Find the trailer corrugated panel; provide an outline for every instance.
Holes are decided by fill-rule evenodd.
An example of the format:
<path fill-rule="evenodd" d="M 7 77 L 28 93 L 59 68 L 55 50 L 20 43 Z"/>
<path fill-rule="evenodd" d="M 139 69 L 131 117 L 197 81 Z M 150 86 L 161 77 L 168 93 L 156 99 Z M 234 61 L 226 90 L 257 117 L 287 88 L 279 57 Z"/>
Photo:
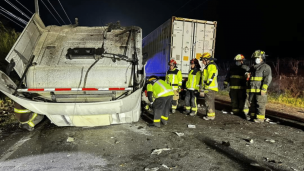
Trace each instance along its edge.
<path fill-rule="evenodd" d="M 190 67 L 189 63 L 191 59 L 195 58 L 199 59 L 203 53 L 208 52 L 214 55 L 215 42 L 216 32 L 216 26 L 217 22 L 213 21 L 208 21 L 191 19 L 183 18 L 173 17 L 152 32 L 143 39 L 143 53 L 147 55 L 146 59 L 147 63 L 145 68 L 147 76 L 154 75 L 161 76 L 165 76 L 166 72 L 168 69 L 168 61 L 171 59 L 175 59 L 177 62 L 177 66 L 182 73 L 184 77 L 187 77 Z M 166 30 L 169 29 L 170 31 Z"/>
<path fill-rule="evenodd" d="M 148 57 L 149 58 L 143 60 L 145 61 L 150 60 L 146 63 L 145 70 L 148 75 L 147 76 L 155 75 L 160 76 L 167 71 L 168 67 L 167 62 L 168 64 L 168 60 L 170 57 L 170 49 L 171 35 L 170 37 L 171 29 L 171 19 L 170 19 L 156 29 L 143 39 L 142 43 L 143 49 L 143 54 L 147 53 Z"/>

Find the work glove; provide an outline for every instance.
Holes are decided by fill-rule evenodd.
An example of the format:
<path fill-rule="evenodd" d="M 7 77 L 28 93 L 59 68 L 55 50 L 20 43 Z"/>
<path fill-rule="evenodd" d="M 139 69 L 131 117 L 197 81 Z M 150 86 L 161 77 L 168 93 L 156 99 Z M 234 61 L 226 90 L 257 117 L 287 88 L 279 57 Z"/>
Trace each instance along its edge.
<path fill-rule="evenodd" d="M 263 90 L 261 90 L 261 95 L 266 95 L 267 93 L 267 91 Z"/>
<path fill-rule="evenodd" d="M 201 97 L 205 97 L 205 94 L 204 89 L 200 89 L 200 93 L 199 96 Z"/>
<path fill-rule="evenodd" d="M 179 86 L 177 90 L 177 92 L 181 92 L 181 87 Z"/>
<path fill-rule="evenodd" d="M 150 109 L 153 109 L 153 102 L 150 102 L 150 106 L 149 104 Z"/>
<path fill-rule="evenodd" d="M 247 81 L 249 81 L 251 76 L 251 73 L 250 72 L 246 72 L 245 75 Z"/>

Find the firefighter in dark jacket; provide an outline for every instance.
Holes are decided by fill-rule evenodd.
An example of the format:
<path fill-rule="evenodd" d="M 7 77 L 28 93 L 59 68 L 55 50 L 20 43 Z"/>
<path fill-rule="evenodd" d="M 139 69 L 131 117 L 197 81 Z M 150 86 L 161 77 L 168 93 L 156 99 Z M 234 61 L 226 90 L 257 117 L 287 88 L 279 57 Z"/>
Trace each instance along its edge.
<path fill-rule="evenodd" d="M 214 62 L 216 59 L 212 57 L 210 53 L 207 52 L 202 55 L 201 59 L 205 67 L 202 73 L 202 78 L 201 83 L 202 81 L 201 88 L 201 93 L 203 93 L 205 97 L 205 105 L 207 109 L 207 116 L 203 117 L 204 120 L 214 120 L 215 118 L 215 93 L 218 92 L 218 84 L 217 80 L 218 74 L 218 69 L 216 63 Z"/>
<path fill-rule="evenodd" d="M 169 114 L 172 103 L 172 101 L 174 93 L 171 86 L 164 81 L 155 76 L 151 76 L 148 81 L 149 81 L 147 85 L 148 98 L 151 103 L 153 107 L 153 110 L 154 118 L 152 126 L 160 127 L 160 122 L 162 122 L 165 126 L 167 123 Z M 155 98 L 154 103 L 153 101 L 153 97 Z"/>
<path fill-rule="evenodd" d="M 271 67 L 264 62 L 266 57 L 265 52 L 260 50 L 256 50 L 252 55 L 252 57 L 251 57 L 255 64 L 250 68 L 250 72 L 245 74 L 248 78 L 248 82 L 247 93 L 249 93 L 248 100 L 247 102 L 250 106 L 250 114 L 254 121 L 260 123 L 264 122 L 265 118 L 265 108 L 267 101 L 267 90 L 272 80 L 272 76 Z"/>
<path fill-rule="evenodd" d="M 231 67 L 226 76 L 226 78 L 224 82 L 224 88 L 227 88 L 229 83 L 230 90 L 229 94 L 231 99 L 231 103 L 232 109 L 233 114 L 238 114 L 242 113 L 246 118 L 247 120 L 251 120 L 248 114 L 249 113 L 249 109 L 245 102 L 246 100 L 246 81 L 245 72 L 249 72 L 250 68 L 246 65 L 244 63 L 245 58 L 242 54 L 238 54 L 234 59 L 236 61 L 234 66 Z"/>
<path fill-rule="evenodd" d="M 186 83 L 186 90 L 185 105 L 185 109 L 184 114 L 190 114 L 190 116 L 195 116 L 197 113 L 197 106 L 196 97 L 198 93 L 200 80 L 201 74 L 200 70 L 200 66 L 197 59 L 193 59 L 190 61 L 191 69 L 188 75 L 188 79 Z M 191 109 L 191 114 L 190 112 Z"/>

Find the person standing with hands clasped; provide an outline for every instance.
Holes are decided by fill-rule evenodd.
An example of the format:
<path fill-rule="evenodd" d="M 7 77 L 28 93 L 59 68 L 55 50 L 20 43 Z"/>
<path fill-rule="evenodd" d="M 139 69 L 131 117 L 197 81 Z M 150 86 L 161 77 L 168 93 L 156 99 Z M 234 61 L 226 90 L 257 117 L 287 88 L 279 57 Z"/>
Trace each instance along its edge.
<path fill-rule="evenodd" d="M 267 90 L 272 80 L 272 74 L 270 66 L 264 62 L 266 58 L 266 56 L 265 52 L 260 50 L 256 50 L 252 55 L 251 58 L 253 62 L 254 60 L 254 65 L 250 68 L 250 72 L 245 74 L 245 77 L 246 75 L 248 81 L 247 85 L 248 85 L 247 89 L 248 97 L 247 102 L 249 106 L 250 104 L 250 114 L 254 122 L 260 123 L 264 122 L 265 118 L 266 105 L 267 101 Z"/>
<path fill-rule="evenodd" d="M 197 113 L 197 109 L 196 94 L 198 94 L 200 78 L 201 77 L 200 66 L 197 59 L 193 59 L 190 61 L 191 69 L 188 75 L 188 79 L 186 83 L 186 87 L 187 91 L 186 90 L 185 105 L 186 103 L 185 108 L 184 114 L 190 114 L 190 116 L 195 116 Z M 190 112 L 191 110 L 191 114 Z"/>

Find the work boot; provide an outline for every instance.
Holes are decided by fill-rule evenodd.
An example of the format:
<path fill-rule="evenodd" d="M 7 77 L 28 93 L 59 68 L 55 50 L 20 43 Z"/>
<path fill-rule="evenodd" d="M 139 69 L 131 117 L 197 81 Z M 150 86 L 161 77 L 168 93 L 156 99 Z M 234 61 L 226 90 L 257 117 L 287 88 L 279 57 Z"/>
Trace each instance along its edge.
<path fill-rule="evenodd" d="M 202 118 L 205 120 L 214 120 L 215 118 L 216 117 L 212 117 L 206 116 Z"/>
<path fill-rule="evenodd" d="M 257 123 L 264 123 L 264 119 L 254 119 L 254 122 Z"/>
<path fill-rule="evenodd" d="M 190 112 L 190 110 L 186 110 L 182 112 L 185 114 L 189 114 Z"/>
<path fill-rule="evenodd" d="M 190 114 L 190 116 L 195 116 L 196 114 L 193 110 Z"/>
<path fill-rule="evenodd" d="M 21 124 L 20 122 L 19 126 L 20 128 L 25 129 L 31 132 L 32 130 L 33 132 L 34 128 L 29 126 L 28 124 Z"/>
<path fill-rule="evenodd" d="M 176 111 L 175 109 L 172 109 L 172 110 L 173 115 Z"/>
<path fill-rule="evenodd" d="M 163 126 L 164 125 L 167 125 L 167 121 L 162 121 Z"/>
<path fill-rule="evenodd" d="M 251 120 L 251 116 L 247 114 L 244 114 L 247 121 L 250 121 Z"/>

